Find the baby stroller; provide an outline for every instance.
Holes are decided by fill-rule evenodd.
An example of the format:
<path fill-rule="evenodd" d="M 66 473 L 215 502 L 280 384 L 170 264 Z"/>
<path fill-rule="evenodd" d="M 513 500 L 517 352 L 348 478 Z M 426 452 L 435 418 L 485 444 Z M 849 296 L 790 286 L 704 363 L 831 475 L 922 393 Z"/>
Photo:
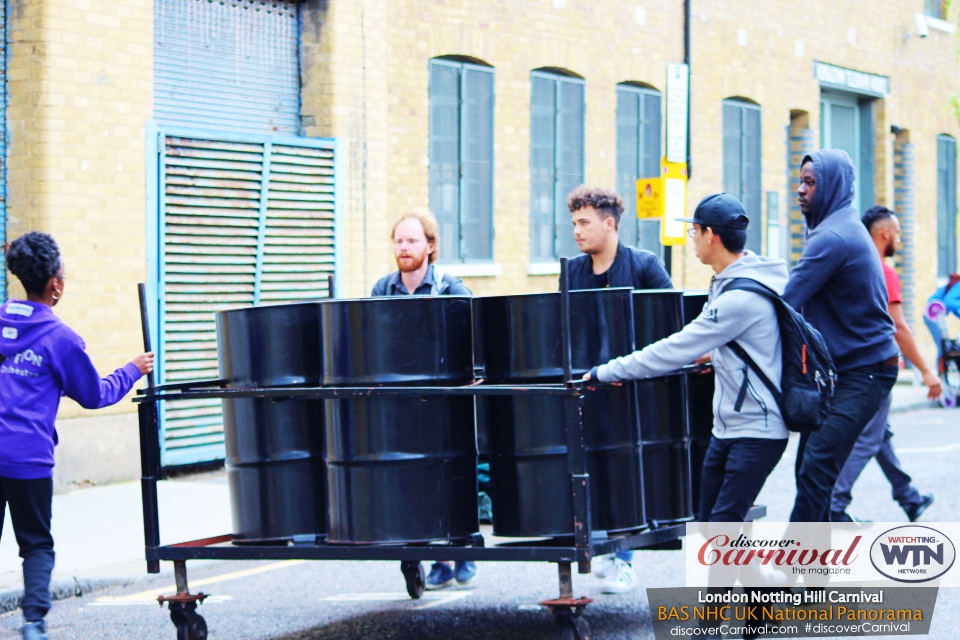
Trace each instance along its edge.
<path fill-rule="evenodd" d="M 960 317 L 960 287 L 954 287 L 960 280 L 960 276 L 951 274 L 949 283 L 940 289 L 928 300 L 924 316 L 924 321 L 938 347 L 938 370 L 943 386 L 943 393 L 940 399 L 942 405 L 946 408 L 956 408 L 960 394 L 960 336 L 950 339 L 947 324 L 947 316 L 951 313 Z"/>

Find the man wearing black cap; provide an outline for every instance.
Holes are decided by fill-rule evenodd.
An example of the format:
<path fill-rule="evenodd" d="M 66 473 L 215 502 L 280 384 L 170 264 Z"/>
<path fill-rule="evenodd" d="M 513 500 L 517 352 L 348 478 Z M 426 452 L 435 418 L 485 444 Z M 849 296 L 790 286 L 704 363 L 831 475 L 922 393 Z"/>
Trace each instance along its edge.
<path fill-rule="evenodd" d="M 769 379 L 778 385 L 781 377 L 781 354 L 779 325 L 773 302 L 762 294 L 738 289 L 728 290 L 734 279 L 752 279 L 781 295 L 789 277 L 784 261 L 755 255 L 744 250 L 748 220 L 741 203 L 729 194 L 715 194 L 702 200 L 695 212 L 689 234 L 693 237 L 697 258 L 715 270 L 708 301 L 701 315 L 679 332 L 643 349 L 592 369 L 583 379 L 606 383 L 656 377 L 690 363 L 708 351 L 717 376 L 713 400 L 714 423 L 711 441 L 703 465 L 698 519 L 703 522 L 742 522 L 786 447 L 788 432 L 774 396 L 728 345 L 736 340 Z"/>

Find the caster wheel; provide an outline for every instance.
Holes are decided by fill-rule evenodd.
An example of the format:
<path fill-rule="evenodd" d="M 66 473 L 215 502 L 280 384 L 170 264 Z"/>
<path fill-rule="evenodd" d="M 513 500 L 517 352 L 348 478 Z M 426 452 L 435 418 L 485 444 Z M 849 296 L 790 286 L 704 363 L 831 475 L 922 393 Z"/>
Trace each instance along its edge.
<path fill-rule="evenodd" d="M 420 562 L 401 562 L 401 570 L 405 579 L 407 592 L 412 599 L 418 599 L 423 595 L 425 588 L 425 572 Z"/>
<path fill-rule="evenodd" d="M 182 611 L 175 621 L 177 629 L 177 640 L 207 640 L 207 626 L 204 618 L 194 611 Z"/>

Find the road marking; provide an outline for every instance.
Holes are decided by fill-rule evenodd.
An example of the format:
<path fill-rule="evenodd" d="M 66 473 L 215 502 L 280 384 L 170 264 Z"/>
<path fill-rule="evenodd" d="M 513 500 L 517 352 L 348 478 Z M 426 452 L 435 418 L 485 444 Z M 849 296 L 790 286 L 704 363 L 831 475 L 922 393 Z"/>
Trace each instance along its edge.
<path fill-rule="evenodd" d="M 101 597 L 86 606 L 151 606 L 156 607 L 158 604 L 156 598 L 150 599 L 149 598 L 134 600 L 129 599 L 125 600 L 120 597 Z M 204 599 L 203 604 L 221 604 L 228 600 L 232 600 L 234 597 L 227 595 L 213 595 Z"/>
<path fill-rule="evenodd" d="M 469 590 L 459 590 L 444 592 L 426 592 L 419 600 L 412 600 L 407 592 L 382 592 L 343 594 L 318 599 L 323 602 L 416 602 L 429 601 L 411 608 L 415 610 L 422 610 L 436 607 L 469 597 L 473 593 Z"/>
<path fill-rule="evenodd" d="M 291 560 L 267 564 L 252 568 L 219 575 L 189 582 L 189 586 L 193 588 L 241 578 L 286 568 L 306 562 L 306 560 Z M 170 585 L 129 595 L 115 597 L 107 596 L 97 598 L 94 603 L 100 603 L 121 604 L 125 603 L 136 604 L 147 602 L 156 606 L 158 595 L 173 595 L 176 591 L 176 585 Z M 213 602 L 212 596 L 204 602 Z"/>
<path fill-rule="evenodd" d="M 914 453 L 943 453 L 960 449 L 960 443 L 953 443 L 936 447 L 910 447 L 896 448 L 895 451 L 902 454 L 905 453 L 909 454 Z"/>

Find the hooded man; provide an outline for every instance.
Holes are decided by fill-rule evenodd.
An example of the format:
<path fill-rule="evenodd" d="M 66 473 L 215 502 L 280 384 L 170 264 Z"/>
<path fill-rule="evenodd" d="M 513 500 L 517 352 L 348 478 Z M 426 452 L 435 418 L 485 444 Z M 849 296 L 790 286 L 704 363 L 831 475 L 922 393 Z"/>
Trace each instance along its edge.
<path fill-rule="evenodd" d="M 855 170 L 850 157 L 842 150 L 819 150 L 803 158 L 798 191 L 799 206 L 807 222 L 807 238 L 801 258 L 792 271 L 783 298 L 822 334 L 837 369 L 837 380 L 830 411 L 822 429 L 801 435 L 796 462 L 797 494 L 791 518 L 795 522 L 828 522 L 831 495 L 835 482 L 857 439 L 895 383 L 898 370 L 898 348 L 894 338 L 894 324 L 887 311 L 887 290 L 877 250 L 853 205 Z"/>
<path fill-rule="evenodd" d="M 698 259 L 715 270 L 707 305 L 699 317 L 675 334 L 631 354 L 592 369 L 583 379 L 607 383 L 660 376 L 690 363 L 708 351 L 717 376 L 713 401 L 714 424 L 710 443 L 703 465 L 698 519 L 702 522 L 743 522 L 768 477 L 786 449 L 788 433 L 775 398 L 728 345 L 736 340 L 769 379 L 779 386 L 782 366 L 779 324 L 773 301 L 758 292 L 729 289 L 735 279 L 751 279 L 781 295 L 789 277 L 783 260 L 762 257 L 744 249 L 748 219 L 740 201 L 724 192 L 706 198 L 696 208 L 691 231 Z"/>

